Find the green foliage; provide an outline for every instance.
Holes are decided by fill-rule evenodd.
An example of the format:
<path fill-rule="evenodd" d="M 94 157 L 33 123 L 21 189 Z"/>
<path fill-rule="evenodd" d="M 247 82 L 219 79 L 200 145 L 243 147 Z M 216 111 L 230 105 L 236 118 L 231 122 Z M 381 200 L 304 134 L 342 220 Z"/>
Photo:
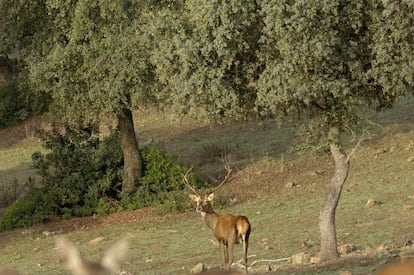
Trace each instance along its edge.
<path fill-rule="evenodd" d="M 358 108 L 369 106 L 376 108 L 390 107 L 400 95 L 408 92 L 413 86 L 413 66 L 410 66 L 414 50 L 412 40 L 412 4 L 377 1 L 367 3 L 346 0 L 328 1 L 307 1 L 303 0 L 287 1 L 266 0 L 261 2 L 264 23 L 261 55 L 266 67 L 260 77 L 257 94 L 256 109 L 263 114 L 284 116 L 287 112 L 303 118 L 311 118 L 307 132 L 325 137 L 330 127 L 337 127 L 341 132 L 358 125 Z"/>
<path fill-rule="evenodd" d="M 4 86 L 0 86 L 0 128 L 4 128 L 11 125 L 24 120 L 36 114 L 42 113 L 47 110 L 48 101 L 46 97 L 44 97 L 31 93 L 31 91 L 26 88 L 22 87 L 18 87 L 17 83 L 14 81 Z"/>
<path fill-rule="evenodd" d="M 369 1 L 372 12 L 370 13 L 371 21 L 369 27 L 369 35 L 371 42 L 370 46 L 372 53 L 372 59 L 370 72 L 369 76 L 373 78 L 386 99 L 380 102 L 383 106 L 388 107 L 390 101 L 408 91 L 414 92 L 414 39 L 413 35 L 414 31 L 414 20 L 413 16 L 414 10 L 414 4 L 410 1 L 376 1 Z"/>
<path fill-rule="evenodd" d="M 33 156 L 33 166 L 43 178 L 43 187 L 47 193 L 55 198 L 60 209 L 56 214 L 58 216 L 83 216 L 90 215 L 96 212 L 95 207 L 100 204 L 99 199 L 103 197 L 108 197 L 119 199 L 118 191 L 122 180 L 121 172 L 122 162 L 122 153 L 117 145 L 118 137 L 115 133 L 101 142 L 94 134 L 95 127 L 93 126 L 76 129 L 68 127 L 53 127 L 52 131 L 44 135 L 45 143 L 45 147 L 52 150 L 47 154 L 35 153 Z"/>
<path fill-rule="evenodd" d="M 59 209 L 57 202 L 54 197 L 43 189 L 34 189 L 27 197 L 18 200 L 11 205 L 7 210 L 0 220 L 0 231 L 9 230 L 20 227 L 29 226 L 33 224 L 46 221 L 50 221 L 51 218 L 55 216 L 55 214 Z"/>
<path fill-rule="evenodd" d="M 181 211 L 187 209 L 190 205 L 187 198 L 183 201 L 183 197 L 186 197 L 188 192 L 184 188 L 182 180 L 182 176 L 190 168 L 178 164 L 174 158 L 170 157 L 160 150 L 156 148 L 142 148 L 141 153 L 144 163 L 144 174 L 136 193 L 131 196 L 126 196 L 122 198 L 122 203 L 126 208 L 131 209 L 152 205 L 161 205 L 161 212 L 172 212 Z M 193 173 L 190 173 L 189 178 L 196 188 L 206 187 Z"/>
<path fill-rule="evenodd" d="M 278 114 L 292 113 L 297 114 L 308 114 L 319 120 L 322 127 L 316 130 L 323 129 L 328 125 L 335 125 L 341 128 L 354 119 L 353 105 L 366 104 L 364 93 L 360 93 L 364 88 L 365 58 L 368 53 L 362 39 L 364 32 L 364 20 L 363 4 L 341 1 L 331 1 L 327 3 L 320 1 L 277 1 L 269 0 L 262 3 L 265 21 L 264 36 L 262 37 L 263 49 L 262 54 L 266 61 L 266 68 L 261 76 L 258 85 L 258 95 L 256 103 L 259 109 L 265 113 Z"/>
<path fill-rule="evenodd" d="M 253 103 L 254 95 L 254 81 L 258 72 L 256 52 L 258 48 L 257 42 L 260 34 L 261 23 L 257 11 L 256 1 L 225 1 L 213 0 L 196 1 L 189 0 L 175 10 L 170 8 L 154 11 L 150 26 L 157 39 L 154 41 L 157 48 L 151 58 L 156 67 L 156 72 L 165 89 L 161 95 L 162 99 L 171 104 L 174 111 L 180 114 L 189 114 L 195 118 L 216 120 L 221 118 L 234 116 L 239 117 L 244 115 L 242 107 L 249 106 Z"/>
<path fill-rule="evenodd" d="M 44 146 L 51 151 L 49 153 L 33 153 L 33 166 L 42 178 L 42 188 L 33 190 L 25 197 L 15 202 L 8 208 L 4 217 L 0 222 L 0 231 L 28 225 L 49 220 L 56 217 L 88 216 L 94 214 L 105 214 L 124 209 L 134 209 L 152 205 L 159 206 L 159 213 L 176 212 L 188 209 L 190 205 L 182 180 L 182 174 L 187 171 L 188 167 L 177 164 L 174 158 L 155 148 L 143 148 L 141 152 L 144 162 L 144 175 L 134 194 L 125 194 L 121 198 L 122 168 L 123 159 L 119 144 L 119 135 L 115 133 L 100 141 L 95 134 L 96 129 L 94 125 L 75 129 L 68 126 L 54 126 L 49 132 L 42 133 Z M 197 188 L 204 186 L 193 173 L 188 176 Z"/>
<path fill-rule="evenodd" d="M 42 29 L 38 30 L 38 35 L 32 37 L 30 46 L 36 47 L 25 56 L 27 64 L 24 69 L 27 74 L 27 81 L 28 85 L 53 96 L 53 104 L 51 110 L 56 114 L 70 121 L 84 120 L 89 121 L 98 119 L 101 113 L 112 113 L 119 114 L 124 108 L 131 108 L 133 104 L 151 102 L 156 98 L 152 90 L 153 78 L 153 70 L 149 60 L 151 38 L 144 32 L 145 6 L 140 2 L 123 1 L 93 2 L 75 1 L 49 1 L 44 3 L 43 10 L 38 11 L 43 15 L 47 14 L 44 19 L 53 27 L 45 37 L 41 35 Z"/>

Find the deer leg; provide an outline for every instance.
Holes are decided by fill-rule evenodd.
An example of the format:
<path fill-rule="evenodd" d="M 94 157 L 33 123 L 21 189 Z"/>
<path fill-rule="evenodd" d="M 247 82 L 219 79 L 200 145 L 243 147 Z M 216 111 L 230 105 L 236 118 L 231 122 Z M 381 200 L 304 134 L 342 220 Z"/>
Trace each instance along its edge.
<path fill-rule="evenodd" d="M 248 270 L 247 263 L 247 258 L 248 242 L 248 237 L 247 239 L 245 235 L 243 235 L 242 238 L 243 243 L 244 255 L 244 259 L 246 271 L 246 274 Z"/>
<path fill-rule="evenodd" d="M 234 244 L 233 243 L 229 243 L 228 246 L 228 259 L 229 269 L 231 269 L 231 266 L 233 262 L 233 248 Z"/>
<path fill-rule="evenodd" d="M 226 267 L 226 263 L 227 259 L 226 258 L 227 250 L 224 243 L 221 240 L 220 242 L 220 250 L 222 258 L 223 266 L 225 269 Z"/>

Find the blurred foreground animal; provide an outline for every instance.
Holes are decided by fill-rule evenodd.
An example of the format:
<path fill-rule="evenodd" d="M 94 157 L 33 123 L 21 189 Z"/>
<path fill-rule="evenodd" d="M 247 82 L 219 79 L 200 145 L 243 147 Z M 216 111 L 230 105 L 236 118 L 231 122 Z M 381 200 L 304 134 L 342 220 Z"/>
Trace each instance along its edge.
<path fill-rule="evenodd" d="M 401 258 L 401 262 L 399 263 L 395 263 L 387 264 L 380 268 L 376 274 L 377 275 L 414 275 L 414 260 L 406 260 L 405 258 Z"/>
<path fill-rule="evenodd" d="M 100 263 L 94 262 L 89 262 L 82 259 L 78 250 L 70 241 L 63 237 L 59 237 L 56 241 L 56 246 L 59 251 L 60 256 L 62 260 L 70 271 L 75 275 L 102 275 L 109 274 L 115 272 L 119 272 L 121 264 L 125 260 L 127 252 L 128 246 L 127 241 L 124 240 L 117 243 L 106 251 L 106 252 Z"/>
<path fill-rule="evenodd" d="M 20 273 L 16 270 L 5 268 L 1 268 L 0 266 L 0 275 L 20 275 Z"/>

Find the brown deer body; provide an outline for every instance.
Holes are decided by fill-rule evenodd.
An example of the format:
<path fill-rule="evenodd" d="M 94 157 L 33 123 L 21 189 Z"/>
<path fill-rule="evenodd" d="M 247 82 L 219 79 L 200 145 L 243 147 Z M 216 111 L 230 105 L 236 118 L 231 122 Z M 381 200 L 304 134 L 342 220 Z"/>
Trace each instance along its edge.
<path fill-rule="evenodd" d="M 0 275 L 20 275 L 20 273 L 16 270 L 5 268 L 0 267 Z"/>
<path fill-rule="evenodd" d="M 209 192 L 204 196 L 199 195 L 194 188 L 190 185 L 187 177 L 189 170 L 185 176 L 184 174 L 184 183 L 196 194 L 190 194 L 189 197 L 197 203 L 196 211 L 200 213 L 204 222 L 212 231 L 219 244 L 224 268 L 230 268 L 233 261 L 233 248 L 234 244 L 243 243 L 244 253 L 244 259 L 247 272 L 247 254 L 249 238 L 251 227 L 247 217 L 238 215 L 226 214 L 222 215 L 215 212 L 212 206 L 212 202 L 214 197 L 214 193 L 228 178 L 232 170 L 227 167 L 228 172 L 225 178 L 220 185 L 213 190 Z"/>
<path fill-rule="evenodd" d="M 414 262 L 413 260 L 405 261 L 405 259 L 401 258 L 401 262 L 399 263 L 395 263 L 387 264 L 380 268 L 378 272 L 374 273 L 377 275 L 414 275 Z"/>

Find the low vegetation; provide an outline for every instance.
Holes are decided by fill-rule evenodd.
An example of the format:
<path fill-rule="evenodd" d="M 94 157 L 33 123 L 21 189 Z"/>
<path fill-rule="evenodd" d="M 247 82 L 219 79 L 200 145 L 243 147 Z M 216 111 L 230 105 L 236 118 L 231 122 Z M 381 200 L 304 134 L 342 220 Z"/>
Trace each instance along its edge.
<path fill-rule="evenodd" d="M 32 225 L 36 223 L 55 220 L 61 217 L 66 218 L 80 216 L 102 215 L 125 209 L 131 210 L 148 206 L 159 205 L 158 212 L 167 212 L 182 211 L 189 208 L 189 203 L 184 197 L 183 187 L 181 176 L 188 168 L 156 148 L 142 148 L 141 152 L 144 163 L 143 177 L 134 195 L 122 194 L 121 190 L 122 176 L 122 153 L 119 147 L 119 135 L 115 132 L 101 140 L 95 135 L 93 126 L 76 129 L 69 127 L 53 126 L 50 130 L 42 133 L 42 139 L 47 153 L 35 152 L 32 156 L 32 165 L 41 179 L 40 187 L 34 187 L 24 196 L 11 205 L 0 220 L 0 231 Z M 3 196 L 11 195 L 17 199 L 16 191 L 6 194 L 4 189 Z M 192 174 L 196 184 L 201 187 L 203 183 Z M 14 185 L 19 184 L 16 179 Z"/>
<path fill-rule="evenodd" d="M 249 263 L 255 266 L 270 266 L 280 274 L 338 274 L 339 270 L 346 270 L 356 274 L 369 274 L 389 258 L 402 253 L 413 253 L 412 248 L 403 246 L 413 237 L 411 224 L 413 200 L 414 130 L 412 119 L 414 109 L 412 100 L 403 100 L 390 111 L 380 115 L 368 113 L 367 120 L 371 137 L 363 141 L 355 151 L 349 177 L 338 206 L 337 214 L 338 246 L 350 244 L 358 249 L 349 254 L 342 254 L 340 260 L 328 265 L 311 264 L 295 266 L 289 261 L 278 263 L 260 260 L 272 260 L 289 257 L 302 251 L 313 256 L 317 255 L 319 248 L 318 214 L 333 167 L 329 156 L 324 151 L 288 151 L 296 141 L 289 128 L 275 130 L 271 121 L 238 123 L 210 128 L 186 119 L 179 123 L 172 122 L 166 117 L 151 110 L 140 111 L 143 119 L 136 127 L 142 134 L 143 144 L 160 147 L 170 155 L 179 156 L 178 160 L 188 164 L 197 164 L 194 169 L 202 175 L 221 178 L 224 173 L 221 157 L 213 158 L 207 148 L 222 148 L 232 162 L 235 171 L 233 176 L 217 195 L 227 203 L 216 212 L 247 215 L 252 226 L 249 251 Z M 62 234 L 76 243 L 84 257 L 90 260 L 100 259 L 104 250 L 123 237 L 130 241 L 129 258 L 122 268 L 135 274 L 184 274 L 196 264 L 202 262 L 208 267 L 218 267 L 220 263 L 218 247 L 212 242 L 213 238 L 195 212 L 171 213 L 159 217 L 152 207 L 143 210 L 125 211 L 108 215 L 98 215 L 94 218 L 72 219 L 26 227 L 22 229 L 0 233 L 0 266 L 16 267 L 24 274 L 67 273 L 59 262 L 54 246 L 56 233 Z M 33 144 L 15 140 L 16 154 L 24 150 L 30 151 L 26 146 L 37 149 Z M 242 259 L 242 248 L 235 246 L 235 259 Z M 169 205 L 177 202 L 190 203 L 188 198 L 180 197 L 177 201 L 167 200 Z M 13 172 L 13 167 L 0 171 L 2 176 Z M 1 167 L 6 167 L 7 159 L 0 157 Z M 369 199 L 376 201 L 371 207 L 365 205 Z M 232 140 L 230 149 L 222 145 Z M 29 162 L 30 153 L 23 162 Z M 19 182 L 25 181 L 15 175 Z"/>

